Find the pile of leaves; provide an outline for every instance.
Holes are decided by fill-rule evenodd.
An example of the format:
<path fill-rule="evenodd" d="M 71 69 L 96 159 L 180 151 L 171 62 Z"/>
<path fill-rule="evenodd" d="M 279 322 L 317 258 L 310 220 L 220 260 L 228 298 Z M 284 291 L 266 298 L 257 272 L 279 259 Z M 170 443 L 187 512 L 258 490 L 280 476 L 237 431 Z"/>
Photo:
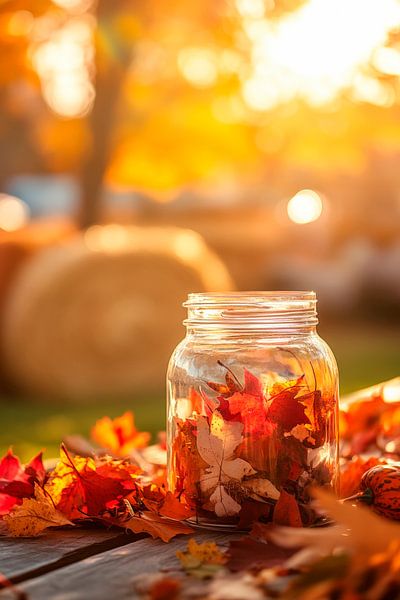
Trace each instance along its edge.
<path fill-rule="evenodd" d="M 60 459 L 49 471 L 44 468 L 41 452 L 24 467 L 10 449 L 0 462 L 0 514 L 9 534 L 16 536 L 37 536 L 49 527 L 64 526 L 82 526 L 91 521 L 107 527 L 118 527 L 138 533 L 145 532 L 166 542 L 178 534 L 187 534 L 193 531 L 184 521 L 188 515 L 184 505 L 170 493 L 166 493 L 165 478 L 165 440 L 153 446 L 147 446 L 150 435 L 136 430 L 132 413 L 127 413 L 113 421 L 106 417 L 97 422 L 92 432 L 92 438 L 104 447 L 95 449 L 85 440 L 74 437 L 61 445 Z M 73 447 L 78 447 L 85 456 L 73 452 L 66 447 L 68 443 Z"/>
<path fill-rule="evenodd" d="M 266 598 L 279 598 L 287 600 L 395 600 L 400 597 L 400 525 L 383 519 L 364 507 L 339 502 L 325 491 L 318 490 L 315 494 L 320 504 L 338 524 L 329 528 L 300 529 L 261 524 L 257 524 L 247 536 L 229 543 L 228 548 L 209 542 L 198 544 L 191 538 L 186 551 L 176 553 L 181 566 L 167 574 L 148 575 L 138 578 L 136 585 L 143 598 L 165 600 L 185 598 L 201 598 L 205 600 L 262 600 Z M 189 580 L 184 574 L 191 575 Z"/>
<path fill-rule="evenodd" d="M 346 498 L 351 497 L 360 491 L 362 477 L 371 469 L 380 465 L 396 466 L 400 459 L 400 378 L 355 393 L 342 400 L 340 414 L 340 437 L 341 441 L 340 454 L 341 467 L 340 488 L 340 498 Z"/>
<path fill-rule="evenodd" d="M 339 501 L 320 488 L 306 488 L 305 481 L 319 484 L 332 475 L 329 460 L 321 469 L 320 444 L 323 419 L 330 419 L 317 405 L 322 398 L 317 390 L 305 391 L 302 379 L 278 385 L 265 397 L 257 380 L 247 371 L 242 388 L 228 371 L 225 387 L 211 382 L 209 388 L 217 388 L 217 401 L 210 395 L 192 393 L 193 410 L 189 419 L 177 419 L 174 441 L 178 484 L 186 477 L 184 489 L 166 491 L 166 434 L 160 434 L 157 443 L 149 445 L 150 434 L 136 430 L 133 414 L 129 412 L 113 420 L 105 416 L 95 424 L 91 433 L 92 442 L 74 435 L 62 442 L 59 460 L 43 464 L 41 452 L 24 466 L 10 449 L 0 462 L 0 523 L 4 534 L 25 537 L 36 536 L 53 527 L 66 528 L 87 526 L 115 527 L 136 533 L 146 533 L 167 542 L 177 535 L 194 533 L 188 521 L 198 516 L 199 481 L 201 503 L 208 502 L 212 505 L 200 509 L 224 518 L 235 517 L 250 533 L 222 548 L 213 542 L 198 544 L 191 538 L 187 551 L 178 553 L 177 572 L 167 576 L 158 573 L 155 582 L 148 578 L 142 588 L 144 596 L 154 599 L 186 597 L 188 580 L 202 586 L 200 597 L 221 600 L 232 596 L 249 600 L 270 597 L 316 600 L 328 598 L 374 600 L 387 600 L 400 597 L 400 523 L 400 458 L 400 381 L 390 382 L 362 392 L 342 403 L 340 414 L 341 436 L 341 497 L 351 500 Z M 300 528 L 316 514 L 326 514 L 339 524 L 325 528 Z M 268 445 L 252 453 L 250 440 L 275 439 L 274 452 Z M 279 461 L 274 477 L 271 468 L 261 470 L 258 460 Z M 308 507 L 306 494 L 315 496 L 320 503 L 316 511 Z M 251 418 L 251 410 L 261 413 L 257 419 Z M 235 485 L 225 479 L 234 474 Z M 188 492 L 193 485 L 193 498 Z"/>

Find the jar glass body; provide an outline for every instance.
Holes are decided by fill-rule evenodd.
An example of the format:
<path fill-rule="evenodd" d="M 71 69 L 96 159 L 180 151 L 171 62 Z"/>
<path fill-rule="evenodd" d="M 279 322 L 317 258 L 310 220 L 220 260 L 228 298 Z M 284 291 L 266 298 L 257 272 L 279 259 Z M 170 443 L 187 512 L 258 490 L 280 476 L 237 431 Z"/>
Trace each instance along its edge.
<path fill-rule="evenodd" d="M 231 312 L 228 325 L 213 316 L 210 320 L 188 322 L 188 334 L 172 354 L 167 376 L 168 488 L 183 504 L 189 520 L 198 526 L 231 529 L 247 529 L 256 520 L 289 525 L 313 525 L 320 519 L 310 506 L 309 488 L 311 484 L 336 487 L 338 474 L 338 377 L 335 359 L 327 344 L 318 336 L 312 318 L 296 324 L 297 315 L 291 316 L 292 323 L 282 325 L 282 313 L 278 314 L 275 328 L 273 314 L 268 314 L 267 325 L 263 326 L 263 316 L 256 315 L 257 327 L 252 317 L 241 318 L 252 301 L 247 298 L 246 310 L 235 306 L 234 317 Z"/>

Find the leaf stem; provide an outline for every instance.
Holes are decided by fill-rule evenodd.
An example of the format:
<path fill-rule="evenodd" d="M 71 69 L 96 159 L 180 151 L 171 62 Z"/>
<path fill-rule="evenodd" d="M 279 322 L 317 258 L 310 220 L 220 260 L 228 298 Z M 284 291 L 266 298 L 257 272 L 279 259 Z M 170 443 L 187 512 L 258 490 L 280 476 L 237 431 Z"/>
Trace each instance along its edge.
<path fill-rule="evenodd" d="M 218 364 L 224 368 L 229 372 L 236 382 L 241 389 L 243 389 L 243 387 L 242 385 L 233 371 L 226 365 L 221 361 L 219 360 L 217 360 L 217 364 Z"/>

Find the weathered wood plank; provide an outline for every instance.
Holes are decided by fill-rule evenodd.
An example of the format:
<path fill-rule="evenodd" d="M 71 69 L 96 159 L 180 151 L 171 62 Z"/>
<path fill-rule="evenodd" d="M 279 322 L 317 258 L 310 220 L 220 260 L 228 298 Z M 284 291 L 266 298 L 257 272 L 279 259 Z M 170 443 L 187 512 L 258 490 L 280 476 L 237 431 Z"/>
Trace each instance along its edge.
<path fill-rule="evenodd" d="M 26 581 L 18 585 L 18 589 L 26 593 L 30 600 L 42 600 L 47 597 L 53 600 L 86 600 L 91 597 L 100 600 L 122 600 L 127 599 L 131 600 L 138 597 L 135 591 L 135 578 L 145 573 L 155 573 L 167 569 L 177 570 L 178 564 L 175 553 L 179 549 L 186 549 L 188 537 L 179 537 L 167 544 L 157 540 L 152 540 L 148 538 L 92 556 L 83 560 L 31 580 Z M 227 544 L 229 540 L 241 537 L 236 534 L 220 534 L 208 532 L 193 535 L 197 541 L 214 540 L 221 544 Z M 15 594 L 9 590 L 3 590 L 0 594 L 0 600 L 15 599 Z"/>
<path fill-rule="evenodd" d="M 90 529 L 77 529 L 62 531 L 50 531 L 38 538 L 26 539 L 18 538 L 0 537 L 0 572 L 12 581 L 20 581 L 38 573 L 45 572 L 57 567 L 74 562 L 93 554 L 101 552 L 132 541 L 132 537 L 118 531 L 109 531 Z"/>

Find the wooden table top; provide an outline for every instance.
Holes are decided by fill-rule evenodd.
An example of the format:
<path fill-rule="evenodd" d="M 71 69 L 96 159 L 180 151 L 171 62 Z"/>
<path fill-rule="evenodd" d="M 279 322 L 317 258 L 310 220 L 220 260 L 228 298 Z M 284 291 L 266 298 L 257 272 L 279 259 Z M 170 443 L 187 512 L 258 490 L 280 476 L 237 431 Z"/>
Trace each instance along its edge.
<path fill-rule="evenodd" d="M 60 530 L 49 531 L 39 538 L 28 539 L 0 537 L 0 573 L 15 585 L 15 588 L 7 587 L 0 590 L 0 600 L 26 598 L 30 600 L 113 600 L 143 598 L 137 591 L 139 578 L 144 574 L 164 572 L 171 576 L 178 576 L 184 582 L 193 579 L 183 575 L 175 551 L 186 549 L 189 536 L 179 536 L 167 544 L 159 540 L 154 540 L 145 535 L 92 529 Z M 195 532 L 193 536 L 198 542 L 212 540 L 223 546 L 233 539 L 240 537 L 236 534 L 221 534 L 213 532 Z"/>

